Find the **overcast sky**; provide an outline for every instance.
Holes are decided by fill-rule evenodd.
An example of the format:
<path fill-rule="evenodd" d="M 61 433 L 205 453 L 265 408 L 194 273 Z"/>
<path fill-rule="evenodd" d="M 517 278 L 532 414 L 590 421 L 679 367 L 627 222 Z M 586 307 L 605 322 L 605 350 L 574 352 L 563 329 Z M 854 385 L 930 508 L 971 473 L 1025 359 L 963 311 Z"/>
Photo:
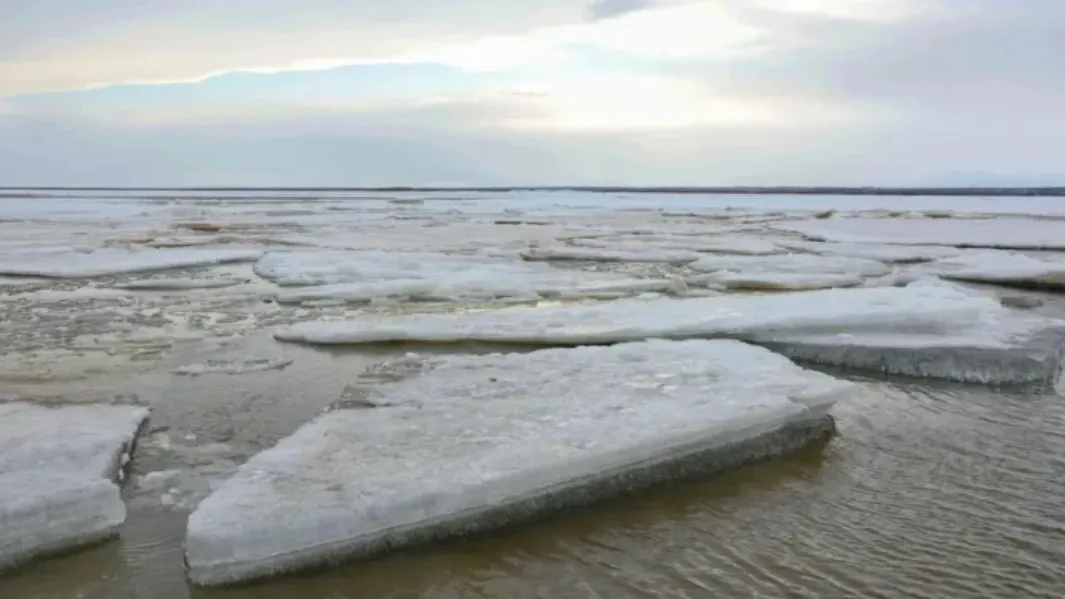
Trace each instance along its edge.
<path fill-rule="evenodd" d="M 210 0 L 0 0 L 0 185 L 73 185 L 708 184 L 1065 184 L 1065 0 Z"/>

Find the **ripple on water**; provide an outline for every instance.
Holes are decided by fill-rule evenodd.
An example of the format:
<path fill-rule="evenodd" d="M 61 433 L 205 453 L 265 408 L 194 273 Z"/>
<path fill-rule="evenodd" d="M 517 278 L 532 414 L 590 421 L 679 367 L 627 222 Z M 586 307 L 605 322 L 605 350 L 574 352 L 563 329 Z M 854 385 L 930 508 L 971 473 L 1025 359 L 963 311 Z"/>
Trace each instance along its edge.
<path fill-rule="evenodd" d="M 960 386 L 866 381 L 868 394 L 837 408 L 840 434 L 828 446 L 699 484 L 573 512 L 497 536 L 245 588 L 190 591 L 181 580 L 181 515 L 132 515 L 121 543 L 37 566 L 0 581 L 0 596 L 7 598 L 108 597 L 271 599 L 408 598 L 554 598 L 859 597 L 902 599 L 1054 597 L 1065 585 L 1065 530 L 1060 517 L 1065 504 L 1065 400 L 1055 395 Z"/>

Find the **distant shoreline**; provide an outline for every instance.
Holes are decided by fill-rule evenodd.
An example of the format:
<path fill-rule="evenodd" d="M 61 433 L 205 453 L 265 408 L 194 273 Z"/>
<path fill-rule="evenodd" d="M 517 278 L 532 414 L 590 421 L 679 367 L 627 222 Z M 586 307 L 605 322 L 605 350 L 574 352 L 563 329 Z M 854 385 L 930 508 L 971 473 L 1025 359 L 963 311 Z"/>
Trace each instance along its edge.
<path fill-rule="evenodd" d="M 1011 197 L 1065 197 L 1065 187 L 861 187 L 741 186 L 708 186 L 704 187 L 684 186 L 629 187 L 623 186 L 574 186 L 428 187 L 406 186 L 371 187 L 250 187 L 228 186 L 150 187 L 42 187 L 0 187 L 0 197 L 29 197 L 50 192 L 228 192 L 363 192 L 390 193 L 419 192 L 433 193 L 445 192 L 516 192 L 527 191 L 613 193 L 711 194 L 716 195 L 832 195 L 855 196 L 988 196 Z"/>

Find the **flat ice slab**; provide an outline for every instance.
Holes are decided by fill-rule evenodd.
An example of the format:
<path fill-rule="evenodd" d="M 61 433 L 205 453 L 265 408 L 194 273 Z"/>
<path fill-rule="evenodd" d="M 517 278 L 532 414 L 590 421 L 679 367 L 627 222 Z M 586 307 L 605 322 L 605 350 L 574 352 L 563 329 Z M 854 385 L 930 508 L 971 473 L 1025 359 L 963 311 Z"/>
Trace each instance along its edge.
<path fill-rule="evenodd" d="M 691 269 L 711 273 L 705 277 L 706 281 L 734 289 L 790 289 L 794 290 L 857 286 L 863 283 L 867 277 L 883 276 L 891 272 L 891 268 L 880 262 L 858 258 L 838 256 L 823 256 L 807 254 L 786 254 L 773 256 L 731 256 L 717 255 L 704 257 L 690 265 Z"/>
<path fill-rule="evenodd" d="M 854 218 L 822 220 L 794 221 L 771 224 L 774 229 L 798 233 L 815 241 L 915 245 L 932 245 L 983 248 L 1046 250 L 1065 250 L 1065 220 L 1057 219 L 990 218 L 980 219 L 889 219 Z"/>
<path fill-rule="evenodd" d="M 112 405 L 78 405 L 51 407 L 22 403 L 0 404 L 0 570 L 17 566 L 36 557 L 97 542 L 115 535 L 127 513 L 115 481 L 126 460 L 137 431 L 149 413 L 145 407 Z"/>
<path fill-rule="evenodd" d="M 580 261 L 682 264 L 692 262 L 700 258 L 700 254 L 694 251 L 679 249 L 664 249 L 651 246 L 641 248 L 635 245 L 624 249 L 557 246 L 553 247 L 531 248 L 520 253 L 521 257 L 525 260 L 534 261 Z"/>
<path fill-rule="evenodd" d="M 793 241 L 779 241 L 780 245 L 789 249 L 827 256 L 840 256 L 865 259 L 886 263 L 908 263 L 923 262 L 956 256 L 962 251 L 956 248 L 930 245 L 906 245 L 851 243 L 829 243 L 791 240 Z"/>
<path fill-rule="evenodd" d="M 274 333 L 277 339 L 320 344 L 349 344 L 400 341 L 444 342 L 477 341 L 545 345 L 601 344 L 656 338 L 725 337 L 775 343 L 778 349 L 785 343 L 807 344 L 809 336 L 847 335 L 866 352 L 860 359 L 854 354 L 832 352 L 804 357 L 837 366 L 903 372 L 974 382 L 1008 383 L 1044 380 L 1057 373 L 1053 360 L 1065 335 L 1064 321 L 1028 315 L 1003 307 L 996 299 L 945 283 L 891 287 L 825 290 L 756 296 L 730 296 L 684 299 L 633 299 L 610 302 L 563 305 L 549 308 L 513 308 L 493 311 L 369 318 L 344 321 L 317 321 L 297 324 Z M 890 367 L 874 359 L 880 349 L 900 360 L 907 351 L 913 360 L 937 361 L 937 367 Z M 971 350 L 986 363 L 983 370 L 957 360 L 958 352 Z M 914 335 L 912 344 L 902 345 L 894 336 Z M 1024 367 L 1016 371 L 1000 369 L 1002 361 Z M 1034 359 L 1014 361 L 1012 357 L 1024 354 Z"/>
<path fill-rule="evenodd" d="M 487 261 L 481 256 L 459 255 L 430 252 L 401 252 L 338 250 L 334 251 L 314 251 L 270 252 L 255 264 L 254 271 L 261 277 L 282 286 L 327 285 L 345 283 L 360 283 L 391 280 L 419 279 L 444 273 L 474 269 L 483 271 L 508 273 L 512 271 L 516 261 Z"/>
<path fill-rule="evenodd" d="M 524 354 L 411 358 L 377 369 L 378 384 L 361 388 L 366 404 L 380 407 L 327 412 L 250 460 L 197 507 L 189 519 L 186 548 L 189 578 L 200 585 L 224 584 L 273 575 L 351 557 L 366 557 L 405 545 L 465 535 L 676 478 L 690 477 L 790 452 L 827 435 L 833 428 L 827 411 L 835 401 L 853 392 L 856 386 L 798 366 L 762 348 L 728 340 L 650 341 L 609 346 L 551 349 Z"/>
<path fill-rule="evenodd" d="M 103 249 L 86 253 L 70 252 L 35 255 L 0 255 L 0 275 L 33 276 L 56 278 L 86 278 L 137 272 L 141 272 L 257 260 L 263 255 L 261 251 L 249 250 L 184 249 L 178 250 L 149 250 L 135 251 L 112 249 Z"/>
<path fill-rule="evenodd" d="M 773 241 L 756 237 L 736 235 L 663 235 L 659 234 L 639 235 L 615 235 L 581 238 L 570 240 L 575 245 L 583 247 L 633 251 L 634 250 L 645 251 L 649 248 L 657 250 L 682 250 L 691 252 L 751 255 L 767 255 L 782 252 Z"/>
<path fill-rule="evenodd" d="M 1037 258 L 1014 252 L 989 250 L 967 252 L 952 258 L 943 259 L 921 266 L 919 271 L 934 274 L 946 279 L 994 284 L 1026 288 L 1039 288 L 1059 290 L 1065 289 L 1065 260 L 1060 259 L 1054 260 Z"/>

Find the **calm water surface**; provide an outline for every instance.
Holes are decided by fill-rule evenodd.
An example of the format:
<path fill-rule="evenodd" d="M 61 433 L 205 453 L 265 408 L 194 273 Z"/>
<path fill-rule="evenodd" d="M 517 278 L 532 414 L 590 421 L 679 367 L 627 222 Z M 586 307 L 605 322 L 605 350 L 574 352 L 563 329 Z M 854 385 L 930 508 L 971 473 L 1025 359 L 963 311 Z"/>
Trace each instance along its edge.
<path fill-rule="evenodd" d="M 1002 392 L 978 387 L 868 381 L 865 395 L 837 408 L 840 435 L 824 447 L 717 479 L 571 513 L 484 540 L 452 544 L 394 558 L 244 588 L 206 591 L 188 588 L 183 580 L 181 557 L 183 514 L 132 512 L 120 541 L 93 550 L 35 565 L 0 581 L 0 597 L 7 599 L 83 598 L 218 599 L 465 598 L 691 598 L 724 597 L 1019 598 L 1060 597 L 1065 581 L 1065 397 L 1039 392 Z"/>

